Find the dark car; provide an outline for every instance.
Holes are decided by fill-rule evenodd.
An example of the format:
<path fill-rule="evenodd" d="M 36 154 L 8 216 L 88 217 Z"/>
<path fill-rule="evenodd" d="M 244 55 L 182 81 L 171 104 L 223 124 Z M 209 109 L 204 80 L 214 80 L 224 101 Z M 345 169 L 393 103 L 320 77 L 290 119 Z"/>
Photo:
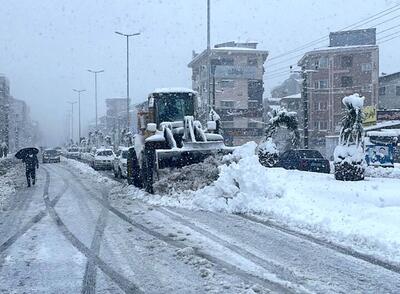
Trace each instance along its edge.
<path fill-rule="evenodd" d="M 322 156 L 320 152 L 316 150 L 304 149 L 297 149 L 295 150 L 289 150 L 283 153 L 280 157 L 278 162 L 276 166 L 285 168 L 286 169 L 295 169 L 305 171 L 317 172 L 324 173 L 330 173 L 330 165 L 329 161 Z"/>
<path fill-rule="evenodd" d="M 60 162 L 60 156 L 59 152 L 55 149 L 45 149 L 42 154 L 42 161 L 43 163 Z"/>

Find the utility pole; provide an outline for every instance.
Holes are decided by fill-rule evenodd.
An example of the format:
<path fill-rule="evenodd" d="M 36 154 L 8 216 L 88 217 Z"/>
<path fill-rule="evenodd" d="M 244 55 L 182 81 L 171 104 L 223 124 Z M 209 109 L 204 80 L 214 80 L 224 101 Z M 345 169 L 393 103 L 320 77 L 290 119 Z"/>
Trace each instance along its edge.
<path fill-rule="evenodd" d="M 210 111 L 212 107 L 211 102 L 211 54 L 210 32 L 210 0 L 207 0 L 207 57 L 208 55 L 207 62 L 207 87 L 208 101 L 209 109 Z"/>
<path fill-rule="evenodd" d="M 75 102 L 66 102 L 71 105 L 71 140 L 73 143 L 74 135 L 74 110 L 73 112 L 74 108 L 73 106 L 78 102 L 74 101 Z"/>
<path fill-rule="evenodd" d="M 304 124 L 303 128 L 304 136 L 304 149 L 308 149 L 308 134 L 309 136 L 308 127 L 309 127 L 308 122 L 308 98 L 307 79 L 307 73 L 305 68 L 303 65 L 302 70 L 302 80 L 303 78 L 302 85 L 302 94 L 303 106 Z"/>
<path fill-rule="evenodd" d="M 126 34 L 116 31 L 115 33 L 122 36 L 126 37 L 126 50 L 127 48 L 126 55 L 127 65 L 126 69 L 127 71 L 126 75 L 127 81 L 127 90 L 126 88 L 127 95 L 126 100 L 127 98 L 127 115 L 126 119 L 127 127 L 128 131 L 130 129 L 130 125 L 129 108 L 130 104 L 129 85 L 129 37 L 136 36 L 140 35 L 140 33 Z"/>
<path fill-rule="evenodd" d="M 80 146 L 81 134 L 81 99 L 80 101 L 81 95 L 80 97 L 81 92 L 87 91 L 83 89 L 81 90 L 73 89 L 73 91 L 78 93 L 78 114 L 79 120 L 78 118 L 79 130 L 78 128 L 79 132 L 79 144 Z"/>
<path fill-rule="evenodd" d="M 104 72 L 104 70 L 100 70 L 96 71 L 89 69 L 88 68 L 88 72 L 90 72 L 94 74 L 95 88 L 95 121 L 96 131 L 98 128 L 98 116 L 97 99 L 97 74 L 100 73 Z"/>

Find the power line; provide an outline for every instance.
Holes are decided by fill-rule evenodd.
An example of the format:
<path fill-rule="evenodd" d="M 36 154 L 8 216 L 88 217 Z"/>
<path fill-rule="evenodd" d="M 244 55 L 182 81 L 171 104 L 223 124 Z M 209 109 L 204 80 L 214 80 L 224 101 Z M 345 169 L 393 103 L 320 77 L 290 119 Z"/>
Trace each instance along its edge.
<path fill-rule="evenodd" d="M 385 16 L 394 12 L 398 10 L 400 10 L 400 4 L 397 4 L 392 7 L 384 10 L 378 13 L 367 18 L 352 24 L 338 31 L 342 31 L 351 28 L 355 26 L 359 26 L 370 22 Z M 327 37 L 322 37 L 307 43 L 299 47 L 297 47 L 293 49 L 283 53 L 269 59 L 269 61 L 274 60 L 299 51 L 307 48 L 315 44 L 321 43 L 323 41 L 329 38 Z M 376 25 L 375 26 L 382 24 L 391 20 L 393 19 L 391 19 Z M 393 18 L 394 19 L 397 17 Z"/>

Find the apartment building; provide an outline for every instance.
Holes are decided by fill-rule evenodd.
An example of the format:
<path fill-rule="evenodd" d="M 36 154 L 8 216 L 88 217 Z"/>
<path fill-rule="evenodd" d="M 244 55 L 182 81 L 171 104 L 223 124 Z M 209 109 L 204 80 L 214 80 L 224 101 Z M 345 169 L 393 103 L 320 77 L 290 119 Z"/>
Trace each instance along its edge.
<path fill-rule="evenodd" d="M 261 123 L 263 115 L 263 97 L 264 89 L 263 84 L 264 64 L 268 55 L 268 51 L 257 49 L 257 43 L 253 42 L 242 43 L 232 42 L 228 42 L 216 45 L 211 50 L 205 50 L 199 54 L 194 53 L 192 61 L 188 65 L 192 70 L 192 88 L 199 93 L 199 100 L 200 108 L 205 115 L 211 107 L 221 116 L 223 132 L 224 137 L 228 145 L 239 145 L 252 140 L 259 140 L 263 134 L 263 126 Z"/>

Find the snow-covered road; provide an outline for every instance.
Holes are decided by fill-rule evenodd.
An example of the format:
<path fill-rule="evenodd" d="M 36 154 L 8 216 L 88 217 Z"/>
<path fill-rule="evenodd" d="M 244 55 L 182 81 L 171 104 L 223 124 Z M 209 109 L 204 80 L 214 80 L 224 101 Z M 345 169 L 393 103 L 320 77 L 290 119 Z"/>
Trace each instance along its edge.
<path fill-rule="evenodd" d="M 65 162 L 59 164 L 41 165 L 37 187 L 21 189 L 6 211 L 0 214 L 0 293 L 259 293 L 275 292 L 280 293 L 303 292 L 320 293 L 400 293 L 400 270 L 352 255 L 351 253 L 297 234 L 293 234 L 268 224 L 237 215 L 154 206 L 129 198 L 108 197 L 112 188 L 122 183 L 110 181 L 106 183 L 96 180 L 95 173 L 83 174 Z"/>

